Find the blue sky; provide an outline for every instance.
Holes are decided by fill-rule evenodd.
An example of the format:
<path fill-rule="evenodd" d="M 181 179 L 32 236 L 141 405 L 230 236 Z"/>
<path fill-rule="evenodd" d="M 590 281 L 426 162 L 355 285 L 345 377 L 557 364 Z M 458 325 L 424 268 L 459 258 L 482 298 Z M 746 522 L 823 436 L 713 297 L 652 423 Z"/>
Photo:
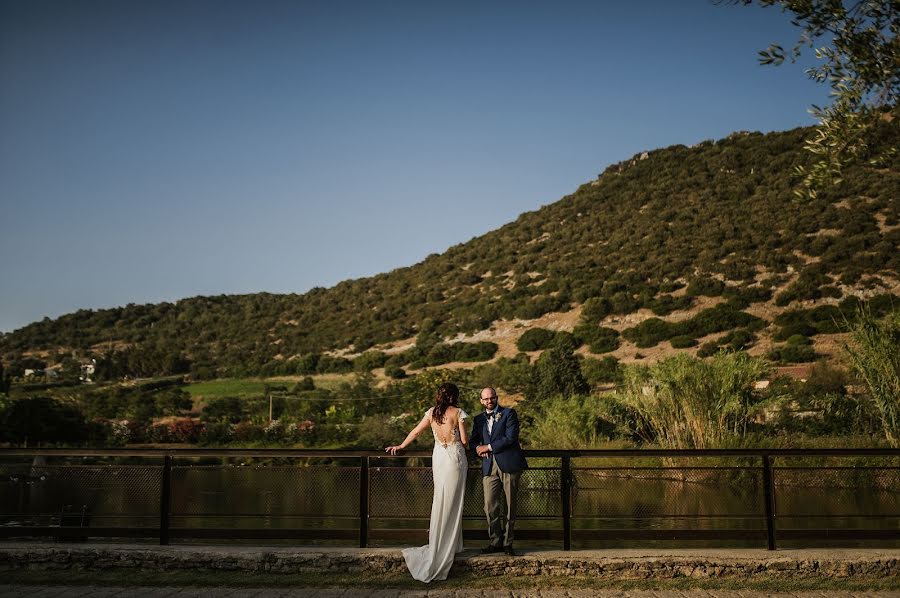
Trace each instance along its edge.
<path fill-rule="evenodd" d="M 772 131 L 812 124 L 808 105 L 827 101 L 827 89 L 807 80 L 800 65 L 761 67 L 755 54 L 775 41 L 789 46 L 798 33 L 777 9 L 714 4 L 707 0 L 604 2 L 258 1 L 0 0 L 0 332 L 79 309 L 175 300 L 196 295 L 264 292 L 298 292 L 408 265 L 498 227 L 571 192 L 610 165 L 643 150 L 722 137 L 736 130 Z"/>

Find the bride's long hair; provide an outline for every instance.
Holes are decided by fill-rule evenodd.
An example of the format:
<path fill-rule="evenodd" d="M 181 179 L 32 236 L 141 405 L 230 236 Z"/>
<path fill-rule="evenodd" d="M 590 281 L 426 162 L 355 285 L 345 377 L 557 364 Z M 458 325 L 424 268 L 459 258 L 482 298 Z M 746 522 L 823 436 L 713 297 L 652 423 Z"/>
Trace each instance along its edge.
<path fill-rule="evenodd" d="M 457 407 L 459 396 L 459 389 L 454 383 L 443 383 L 438 388 L 435 399 L 435 405 L 432 412 L 432 419 L 439 424 L 443 423 L 443 417 L 447 410 L 450 406 Z"/>

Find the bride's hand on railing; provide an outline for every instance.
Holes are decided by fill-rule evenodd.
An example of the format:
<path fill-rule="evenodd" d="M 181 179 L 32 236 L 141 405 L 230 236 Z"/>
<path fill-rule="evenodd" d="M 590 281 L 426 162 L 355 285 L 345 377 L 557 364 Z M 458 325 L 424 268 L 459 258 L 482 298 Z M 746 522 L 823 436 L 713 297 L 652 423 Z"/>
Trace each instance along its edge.
<path fill-rule="evenodd" d="M 389 453 L 391 455 L 395 455 L 400 451 L 402 450 L 402 447 L 398 445 L 399 446 L 390 446 L 385 448 L 385 452 Z"/>

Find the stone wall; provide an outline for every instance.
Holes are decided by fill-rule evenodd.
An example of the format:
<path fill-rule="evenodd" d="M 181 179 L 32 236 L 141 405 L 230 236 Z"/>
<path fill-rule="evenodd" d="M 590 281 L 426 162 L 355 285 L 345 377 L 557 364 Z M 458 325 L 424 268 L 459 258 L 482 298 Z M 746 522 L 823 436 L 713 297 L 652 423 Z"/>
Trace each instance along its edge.
<path fill-rule="evenodd" d="M 836 550 L 768 552 L 761 550 L 670 551 L 652 554 L 647 551 L 558 551 L 530 552 L 522 556 L 460 556 L 453 569 L 488 576 L 588 576 L 605 579 L 693 578 L 753 577 L 877 578 L 900 575 L 900 550 Z M 399 549 L 200 547 L 171 546 L 161 547 L 109 545 L 0 545 L 0 571 L 14 569 L 49 570 L 53 569 L 102 570 L 110 569 L 243 571 L 264 573 L 405 572 L 406 568 Z"/>

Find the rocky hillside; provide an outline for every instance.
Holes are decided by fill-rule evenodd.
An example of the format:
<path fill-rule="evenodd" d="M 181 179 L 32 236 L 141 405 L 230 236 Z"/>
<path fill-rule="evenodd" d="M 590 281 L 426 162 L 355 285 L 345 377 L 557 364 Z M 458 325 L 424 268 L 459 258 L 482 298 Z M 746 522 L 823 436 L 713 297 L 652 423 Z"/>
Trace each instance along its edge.
<path fill-rule="evenodd" d="M 680 145 L 646 152 L 613 166 L 560 201 L 523 214 L 514 222 L 411 266 L 299 295 L 260 294 L 189 298 L 177 302 L 82 311 L 29 325 L 0 338 L 0 352 L 8 368 L 33 354 L 52 361 L 74 350 L 79 357 L 104 356 L 120 373 L 155 374 L 201 368 L 219 374 L 297 374 L 348 369 L 348 359 L 369 350 L 356 366 L 394 368 L 481 361 L 546 347 L 556 331 L 570 331 L 583 353 L 610 354 L 623 359 L 649 359 L 676 349 L 707 354 L 720 346 L 751 350 L 788 363 L 834 352 L 845 314 L 852 314 L 860 297 L 882 311 L 893 306 L 900 289 L 900 156 L 888 165 L 857 167 L 842 182 L 812 201 L 800 202 L 791 196 L 793 167 L 809 160 L 801 144 L 809 129 L 768 134 L 742 133 L 688 147 Z M 883 143 L 900 144 L 899 125 L 884 124 Z"/>

